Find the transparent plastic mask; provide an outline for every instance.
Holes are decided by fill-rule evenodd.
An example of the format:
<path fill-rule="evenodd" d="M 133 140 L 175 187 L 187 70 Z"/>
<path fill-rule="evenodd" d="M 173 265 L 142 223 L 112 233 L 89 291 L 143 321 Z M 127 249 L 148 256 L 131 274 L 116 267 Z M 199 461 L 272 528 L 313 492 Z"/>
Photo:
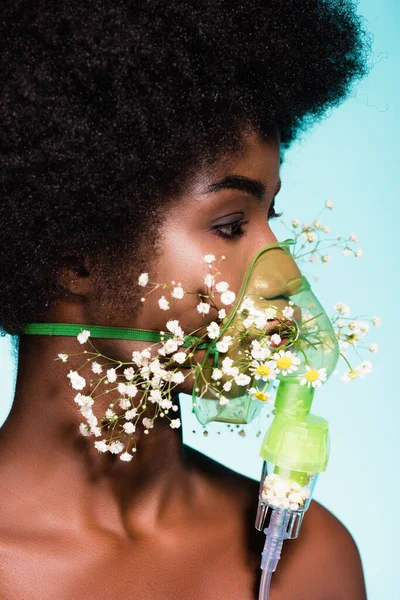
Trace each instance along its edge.
<path fill-rule="evenodd" d="M 265 399 L 276 385 L 276 381 L 296 382 L 300 384 L 301 376 L 305 376 L 308 367 L 316 371 L 322 368 L 326 369 L 326 379 L 333 373 L 338 357 L 338 343 L 328 316 L 315 296 L 308 281 L 300 271 L 290 252 L 294 240 L 266 246 L 259 251 L 250 264 L 244 278 L 233 309 L 222 324 L 219 336 L 210 346 L 202 362 L 202 367 L 196 376 L 192 394 L 193 409 L 199 421 L 204 424 L 214 421 L 242 424 L 250 423 L 259 413 L 265 405 Z M 251 365 L 253 344 L 271 353 L 291 351 L 297 355 L 296 371 L 280 369 L 275 379 L 257 378 Z M 238 385 L 232 376 L 223 371 L 223 361 L 227 358 L 232 361 L 232 368 L 251 377 L 251 382 L 246 385 Z M 229 347 L 226 352 L 215 353 L 216 343 L 226 340 L 226 336 L 231 338 Z M 282 341 L 278 347 L 270 341 L 273 334 L 278 334 Z M 224 372 L 219 380 L 214 379 L 215 370 Z M 226 383 L 231 381 L 231 389 L 223 389 Z"/>

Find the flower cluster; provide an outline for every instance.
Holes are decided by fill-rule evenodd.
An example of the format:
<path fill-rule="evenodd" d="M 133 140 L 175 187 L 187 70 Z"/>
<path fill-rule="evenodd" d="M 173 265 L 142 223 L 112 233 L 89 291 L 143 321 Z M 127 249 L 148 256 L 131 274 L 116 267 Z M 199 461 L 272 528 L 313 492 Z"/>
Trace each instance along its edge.
<path fill-rule="evenodd" d="M 301 509 L 311 494 L 310 489 L 306 486 L 301 486 L 299 483 L 282 479 L 280 476 L 274 473 L 267 476 L 262 483 L 261 497 L 263 501 L 276 508 L 295 510 Z"/>

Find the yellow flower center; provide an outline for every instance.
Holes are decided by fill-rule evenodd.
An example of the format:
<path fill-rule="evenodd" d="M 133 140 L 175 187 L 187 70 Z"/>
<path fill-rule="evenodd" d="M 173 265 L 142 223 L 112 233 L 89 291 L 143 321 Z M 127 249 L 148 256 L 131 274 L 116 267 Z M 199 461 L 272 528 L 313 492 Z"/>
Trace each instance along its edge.
<path fill-rule="evenodd" d="M 310 369 L 306 374 L 305 376 L 306 380 L 310 382 L 314 382 L 318 380 L 319 379 L 319 375 L 318 371 L 314 369 Z"/>
<path fill-rule="evenodd" d="M 264 401 L 268 400 L 268 396 L 265 394 L 259 391 L 258 391 L 253 395 L 259 400 Z"/>
<path fill-rule="evenodd" d="M 292 358 L 287 356 L 283 356 L 278 359 L 276 364 L 280 369 L 285 370 L 289 368 L 292 364 Z"/>
<path fill-rule="evenodd" d="M 348 377 L 351 379 L 355 379 L 359 377 L 360 373 L 356 370 L 351 370 L 350 372 L 349 370 Z"/>
<path fill-rule="evenodd" d="M 259 365 L 256 370 L 257 373 L 262 376 L 267 376 L 270 374 L 271 370 L 268 366 L 264 365 Z"/>

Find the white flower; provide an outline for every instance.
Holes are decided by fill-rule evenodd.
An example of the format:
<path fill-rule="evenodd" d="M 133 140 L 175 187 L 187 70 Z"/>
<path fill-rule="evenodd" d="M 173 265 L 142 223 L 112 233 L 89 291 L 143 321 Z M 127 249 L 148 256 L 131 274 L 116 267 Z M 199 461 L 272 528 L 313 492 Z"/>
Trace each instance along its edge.
<path fill-rule="evenodd" d="M 204 282 L 207 287 L 210 288 L 214 285 L 215 280 L 214 276 L 210 273 L 208 273 L 204 278 Z"/>
<path fill-rule="evenodd" d="M 233 367 L 233 360 L 226 356 L 222 362 L 222 370 L 224 374 L 230 375 L 233 377 L 237 376 L 239 374 L 239 370 L 238 367 Z"/>
<path fill-rule="evenodd" d="M 343 315 L 345 317 L 349 315 L 351 311 L 350 312 L 350 307 L 346 304 L 342 302 L 338 302 L 334 307 L 334 310 L 339 313 Z"/>
<path fill-rule="evenodd" d="M 167 329 L 177 337 L 181 337 L 185 334 L 179 324 L 179 320 L 169 320 L 166 325 Z"/>
<path fill-rule="evenodd" d="M 210 309 L 210 304 L 202 302 L 201 302 L 197 305 L 197 309 L 199 313 L 205 315 L 209 313 Z"/>
<path fill-rule="evenodd" d="M 58 359 L 59 357 L 62 361 L 63 362 L 67 362 L 68 356 L 67 354 L 58 354 Z"/>
<path fill-rule="evenodd" d="M 158 301 L 159 308 L 163 310 L 168 310 L 170 307 L 168 300 L 164 297 L 166 296 L 161 296 L 161 297 Z"/>
<path fill-rule="evenodd" d="M 139 276 L 138 281 L 139 285 L 145 287 L 147 284 L 149 280 L 149 278 L 148 273 L 143 273 Z"/>
<path fill-rule="evenodd" d="M 116 415 L 114 411 L 110 408 L 109 407 L 106 411 L 105 416 L 107 419 L 114 419 L 114 418 Z"/>
<path fill-rule="evenodd" d="M 229 403 L 229 399 L 228 399 L 222 395 L 220 397 L 219 404 L 221 405 L 225 405 Z"/>
<path fill-rule="evenodd" d="M 181 299 L 184 297 L 185 293 L 182 287 L 180 286 L 176 286 L 175 288 L 174 286 L 172 293 L 171 291 L 171 296 L 176 299 Z"/>
<path fill-rule="evenodd" d="M 117 376 L 115 368 L 112 368 L 107 370 L 107 381 L 110 383 L 112 383 L 116 381 L 117 380 Z"/>
<path fill-rule="evenodd" d="M 358 242 L 359 240 L 359 239 L 356 233 L 352 232 L 349 237 L 349 240 L 354 242 Z"/>
<path fill-rule="evenodd" d="M 326 208 L 331 209 L 333 209 L 333 203 L 330 199 L 328 200 L 327 200 L 325 204 Z"/>
<path fill-rule="evenodd" d="M 324 226 L 323 225 L 322 230 L 324 233 L 329 233 L 331 231 L 329 226 Z"/>
<path fill-rule="evenodd" d="M 212 265 L 210 264 L 216 260 L 216 259 L 214 255 L 212 254 L 208 254 L 204 256 L 203 259 L 207 264 Z"/>
<path fill-rule="evenodd" d="M 170 425 L 170 427 L 174 429 L 175 428 L 179 428 L 181 426 L 181 422 L 179 418 L 171 420 Z"/>
<path fill-rule="evenodd" d="M 346 383 L 350 382 L 350 381 L 355 379 L 361 376 L 361 374 L 359 370 L 357 369 L 353 369 L 346 372 L 341 376 L 341 380 Z"/>
<path fill-rule="evenodd" d="M 223 281 L 221 281 L 216 284 L 215 288 L 218 293 L 223 293 L 229 290 L 229 285 L 227 282 Z"/>
<path fill-rule="evenodd" d="M 81 344 L 82 344 L 86 343 L 90 336 L 90 331 L 88 330 L 83 330 L 77 337 L 78 342 Z"/>
<path fill-rule="evenodd" d="M 377 316 L 376 316 L 372 318 L 372 322 L 375 327 L 380 327 L 382 322 L 381 319 L 381 317 Z"/>
<path fill-rule="evenodd" d="M 160 403 L 160 407 L 165 410 L 169 410 L 172 406 L 172 401 L 168 399 L 163 399 Z"/>
<path fill-rule="evenodd" d="M 211 376 L 213 380 L 218 380 L 222 378 L 223 374 L 221 370 L 217 368 L 214 368 Z"/>
<path fill-rule="evenodd" d="M 223 388 L 224 391 L 228 392 L 230 391 L 232 387 L 232 382 L 230 381 L 228 381 L 224 383 Z"/>
<path fill-rule="evenodd" d="M 294 311 L 293 307 L 289 306 L 287 306 L 283 309 L 282 314 L 284 318 L 289 319 L 293 316 L 294 313 Z"/>
<path fill-rule="evenodd" d="M 314 254 L 310 257 L 309 262 L 315 263 L 317 260 L 317 258 L 315 254 Z"/>
<path fill-rule="evenodd" d="M 181 364 L 185 362 L 186 358 L 186 353 L 182 351 L 176 353 L 172 355 L 173 360 L 179 364 Z"/>
<path fill-rule="evenodd" d="M 93 373 L 97 374 L 101 374 L 103 370 L 101 365 L 98 362 L 94 361 L 91 366 Z"/>
<path fill-rule="evenodd" d="M 220 341 L 216 343 L 216 348 L 218 352 L 223 353 L 227 352 L 232 342 L 232 336 L 224 336 Z"/>
<path fill-rule="evenodd" d="M 151 390 L 149 396 L 149 401 L 152 403 L 157 403 L 161 401 L 162 399 L 161 391 L 159 390 Z"/>
<path fill-rule="evenodd" d="M 127 381 L 131 381 L 134 377 L 134 369 L 131 367 L 124 369 L 123 373 Z"/>
<path fill-rule="evenodd" d="M 321 229 L 321 221 L 319 220 L 314 220 L 313 224 L 315 228 L 319 229 L 320 227 Z"/>
<path fill-rule="evenodd" d="M 348 255 L 352 254 L 352 252 L 350 248 L 346 247 L 342 250 L 342 255 Z"/>
<path fill-rule="evenodd" d="M 316 241 L 317 237 L 315 231 L 311 231 L 306 234 L 306 238 L 309 243 L 312 243 Z"/>
<path fill-rule="evenodd" d="M 326 254 L 322 256 L 322 262 L 327 263 L 331 260 L 331 256 Z"/>
<path fill-rule="evenodd" d="M 326 368 L 314 369 L 307 365 L 306 368 L 306 372 L 304 375 L 300 375 L 300 386 L 306 385 L 309 389 L 311 387 L 315 388 L 322 385 L 322 383 L 326 381 L 327 375 Z"/>
<path fill-rule="evenodd" d="M 137 387 L 135 385 L 131 384 L 125 386 L 125 392 L 130 398 L 135 397 L 138 391 Z"/>
<path fill-rule="evenodd" d="M 282 340 L 279 334 L 273 334 L 270 339 L 273 345 L 278 346 L 280 344 Z"/>
<path fill-rule="evenodd" d="M 142 419 L 143 426 L 147 429 L 150 429 L 154 427 L 154 423 L 148 418 L 146 418 L 146 417 Z"/>
<path fill-rule="evenodd" d="M 73 389 L 79 390 L 83 389 L 86 385 L 86 382 L 84 378 L 79 375 L 76 371 L 71 370 L 67 376 L 70 380 L 71 385 Z"/>
<path fill-rule="evenodd" d="M 106 440 L 101 440 L 99 441 L 95 441 L 94 444 L 95 447 L 99 452 L 104 453 L 106 452 L 110 449 L 108 445 L 105 441 Z"/>
<path fill-rule="evenodd" d="M 280 350 L 278 353 L 273 355 L 272 358 L 275 364 L 275 368 L 280 370 L 284 376 L 298 370 L 298 366 L 301 362 L 299 358 L 293 353 L 289 351 Z"/>
<path fill-rule="evenodd" d="M 117 454 L 119 454 L 124 448 L 125 447 L 123 443 L 119 441 L 112 441 L 109 448 L 110 453 Z"/>
<path fill-rule="evenodd" d="M 122 409 L 125 410 L 129 409 L 131 406 L 131 402 L 126 398 L 122 398 L 119 400 L 119 404 Z"/>
<path fill-rule="evenodd" d="M 208 336 L 210 339 L 214 339 L 218 337 L 220 333 L 220 329 L 219 325 L 215 322 L 214 321 L 210 323 L 207 328 Z"/>
<path fill-rule="evenodd" d="M 169 338 L 158 351 L 159 354 L 164 356 L 167 354 L 171 354 L 177 351 L 178 349 L 178 344 L 175 339 Z"/>
<path fill-rule="evenodd" d="M 125 413 L 125 419 L 127 420 L 131 420 L 135 417 L 137 413 L 137 409 L 135 408 L 133 408 L 129 410 Z"/>
<path fill-rule="evenodd" d="M 122 395 L 126 393 L 126 384 L 124 383 L 119 383 L 117 388 L 119 393 Z"/>
<path fill-rule="evenodd" d="M 135 426 L 133 423 L 129 422 L 128 422 L 123 425 L 123 427 L 124 431 L 128 434 L 131 434 L 135 432 Z"/>
<path fill-rule="evenodd" d="M 300 222 L 297 218 L 293 218 L 292 221 L 292 226 L 295 228 L 299 227 Z"/>
<path fill-rule="evenodd" d="M 355 251 L 355 257 L 358 258 L 362 257 L 363 253 L 363 250 L 360 248 Z"/>
<path fill-rule="evenodd" d="M 223 319 L 226 317 L 226 310 L 222 308 L 218 312 L 218 318 L 222 320 Z"/>
<path fill-rule="evenodd" d="M 254 301 L 248 296 L 246 296 L 243 301 L 240 307 L 238 312 L 240 312 L 247 311 L 251 313 L 254 309 Z"/>
<path fill-rule="evenodd" d="M 372 353 L 377 353 L 378 351 L 378 344 L 376 343 L 371 343 L 369 347 L 369 351 Z"/>
<path fill-rule="evenodd" d="M 221 302 L 225 305 L 229 305 L 233 304 L 236 298 L 236 296 L 234 292 L 228 290 L 228 291 L 223 292 L 221 295 Z"/>
<path fill-rule="evenodd" d="M 235 381 L 237 385 L 241 386 L 245 386 L 249 384 L 251 380 L 251 378 L 247 375 L 243 373 L 241 373 L 235 377 Z"/>
<path fill-rule="evenodd" d="M 373 369 L 373 365 L 371 361 L 365 360 L 367 361 L 363 361 L 357 368 L 360 370 L 361 376 L 363 376 L 370 373 Z"/>
<path fill-rule="evenodd" d="M 178 384 L 183 382 L 185 378 L 182 372 L 178 371 L 174 373 L 173 374 L 171 378 L 172 382 Z"/>
<path fill-rule="evenodd" d="M 267 359 L 270 355 L 271 354 L 270 350 L 266 347 L 261 346 L 260 342 L 257 340 L 252 340 L 252 346 L 251 355 L 254 359 L 263 361 Z"/>
<path fill-rule="evenodd" d="M 131 454 L 130 454 L 126 451 L 120 455 L 120 460 L 127 462 L 130 462 L 132 459 L 133 458 Z"/>
<path fill-rule="evenodd" d="M 86 437 L 91 435 L 91 432 L 87 425 L 83 423 L 80 423 L 79 426 L 79 430 L 82 435 Z"/>

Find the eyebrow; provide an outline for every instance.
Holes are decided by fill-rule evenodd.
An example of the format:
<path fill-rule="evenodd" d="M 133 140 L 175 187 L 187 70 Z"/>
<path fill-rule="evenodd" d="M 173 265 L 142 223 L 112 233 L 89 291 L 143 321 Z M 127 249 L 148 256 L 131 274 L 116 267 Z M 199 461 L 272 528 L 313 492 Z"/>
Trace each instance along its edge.
<path fill-rule="evenodd" d="M 231 175 L 233 176 L 228 176 L 216 182 L 209 185 L 203 193 L 206 194 L 219 191 L 223 189 L 234 189 L 246 192 L 254 196 L 260 201 L 265 197 L 266 191 L 266 187 L 264 183 L 259 180 L 237 175 Z M 279 191 L 281 187 L 281 180 L 279 180 L 277 187 L 274 193 L 275 196 Z"/>

